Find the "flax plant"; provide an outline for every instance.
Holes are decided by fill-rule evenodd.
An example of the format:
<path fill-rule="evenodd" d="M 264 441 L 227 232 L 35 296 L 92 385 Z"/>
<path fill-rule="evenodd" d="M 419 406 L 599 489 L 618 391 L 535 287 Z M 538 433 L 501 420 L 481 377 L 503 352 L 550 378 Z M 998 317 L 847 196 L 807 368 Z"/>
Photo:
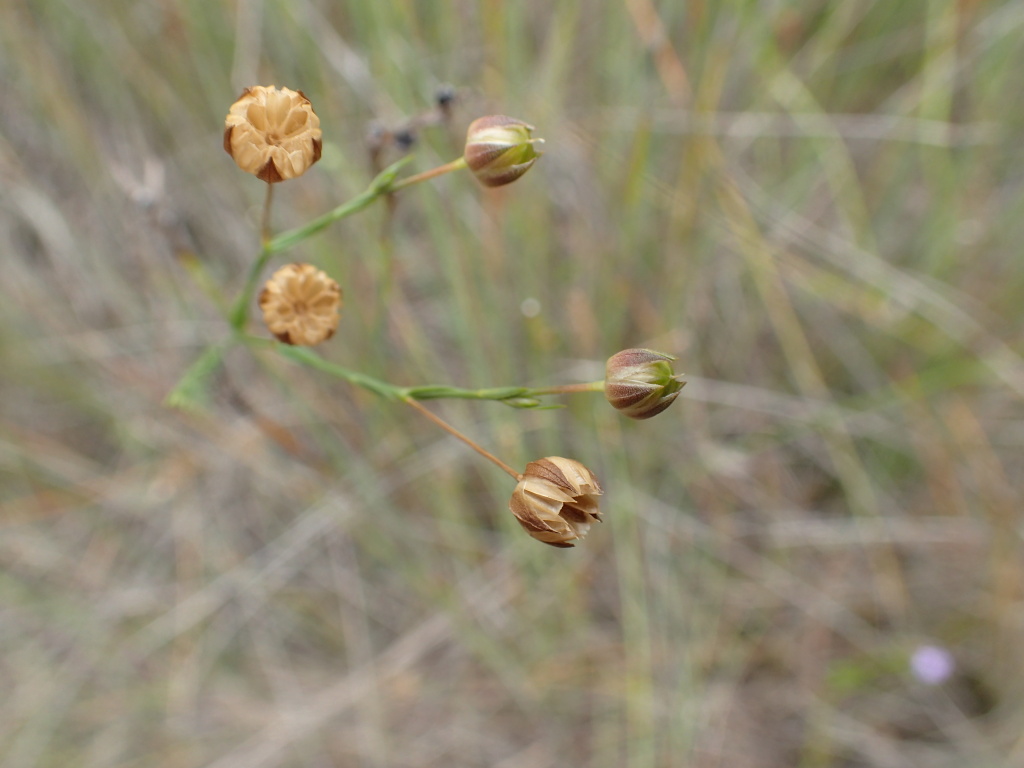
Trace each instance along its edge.
<path fill-rule="evenodd" d="M 257 295 L 261 275 L 274 257 L 281 255 L 340 220 L 357 214 L 376 202 L 448 173 L 468 169 L 484 187 L 500 187 L 520 179 L 540 159 L 542 139 L 533 136 L 535 127 L 521 120 L 502 115 L 483 116 L 469 124 L 463 154 L 448 163 L 411 175 L 400 176 L 408 157 L 383 169 L 362 193 L 298 228 L 275 235 L 270 226 L 274 185 L 301 177 L 320 159 L 322 146 L 320 121 L 304 92 L 272 85 L 248 87 L 231 106 L 225 120 L 224 147 L 240 168 L 267 184 L 260 229 L 261 247 L 251 265 L 242 291 L 230 302 L 220 301 L 232 331 L 229 342 L 207 349 L 185 373 L 167 399 L 171 405 L 187 409 L 199 406 L 228 348 L 241 345 L 255 352 L 270 350 L 291 361 L 362 388 L 386 400 L 404 403 L 478 453 L 517 481 L 508 507 L 529 536 L 555 547 L 567 548 L 584 538 L 593 522 L 601 520 L 598 497 L 604 492 L 595 474 L 578 460 L 552 456 L 531 462 L 520 473 L 424 406 L 420 401 L 450 398 L 495 401 L 517 409 L 541 408 L 547 396 L 603 392 L 611 405 L 630 418 L 645 419 L 662 412 L 675 400 L 685 381 L 673 372 L 669 355 L 644 349 L 622 350 L 607 360 L 605 379 L 587 383 L 537 387 L 511 386 L 471 389 L 440 385 L 400 386 L 336 364 L 309 348 L 331 340 L 339 325 L 342 290 L 337 282 L 314 264 L 287 263 L 277 268 Z M 259 306 L 264 324 L 274 340 L 249 331 L 252 304 Z M 438 109 L 446 109 L 446 101 L 439 97 Z"/>

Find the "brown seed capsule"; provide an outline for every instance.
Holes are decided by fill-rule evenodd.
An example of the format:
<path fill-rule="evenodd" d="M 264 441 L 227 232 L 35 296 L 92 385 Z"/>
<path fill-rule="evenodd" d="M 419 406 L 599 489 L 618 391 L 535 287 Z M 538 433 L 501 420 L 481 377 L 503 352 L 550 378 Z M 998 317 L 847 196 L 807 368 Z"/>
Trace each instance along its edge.
<path fill-rule="evenodd" d="M 299 346 L 312 346 L 328 339 L 334 334 L 339 322 L 339 309 L 341 302 L 341 290 L 337 283 L 322 271 L 308 264 L 289 264 L 276 271 L 261 292 L 258 301 L 267 327 L 281 342 Z"/>
<path fill-rule="evenodd" d="M 575 541 L 584 538 L 594 520 L 601 521 L 598 498 L 603 492 L 597 479 L 589 469 L 577 461 L 560 457 L 548 457 L 528 464 L 511 497 L 509 508 L 521 525 L 533 538 L 556 547 L 573 547 Z"/>
<path fill-rule="evenodd" d="M 530 138 L 534 127 L 520 120 L 502 115 L 480 117 L 468 127 L 464 156 L 467 166 L 483 185 L 494 187 L 508 184 L 522 176 L 536 161 L 541 154 L 535 145 L 543 143 L 543 139 Z"/>
<path fill-rule="evenodd" d="M 628 417 L 640 420 L 650 418 L 664 411 L 675 400 L 685 383 L 683 375 L 674 375 L 671 363 L 675 358 L 652 350 L 644 349 L 628 349 L 619 352 L 609 358 L 606 365 L 605 396 L 610 404 Z"/>
<path fill-rule="evenodd" d="M 225 121 L 224 147 L 240 168 L 269 183 L 282 181 L 300 176 L 321 157 L 322 137 L 318 119 L 309 100 L 302 92 L 271 86 L 248 87 L 231 107 Z"/>

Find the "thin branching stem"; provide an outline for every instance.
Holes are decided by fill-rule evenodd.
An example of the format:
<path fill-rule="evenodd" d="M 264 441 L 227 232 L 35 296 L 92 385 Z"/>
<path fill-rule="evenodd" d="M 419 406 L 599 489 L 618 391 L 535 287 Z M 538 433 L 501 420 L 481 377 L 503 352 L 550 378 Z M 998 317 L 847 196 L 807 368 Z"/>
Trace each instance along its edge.
<path fill-rule="evenodd" d="M 261 250 L 259 256 L 252 264 L 243 290 L 232 306 L 230 317 L 232 328 L 237 332 L 242 332 L 247 322 L 249 308 L 261 273 L 272 255 L 286 250 L 328 227 L 332 223 L 362 211 L 380 198 L 410 186 L 465 167 L 465 161 L 462 157 L 433 169 L 396 181 L 397 174 L 412 158 L 406 157 L 394 163 L 379 174 L 362 193 L 302 226 L 274 236 L 271 231 L 270 220 L 274 185 L 268 183 L 261 222 Z"/>
<path fill-rule="evenodd" d="M 433 179 L 445 174 L 465 168 L 466 164 L 465 157 L 460 157 L 450 162 L 432 169 L 408 177 L 393 183 L 388 190 L 388 192 L 395 192 L 418 183 Z"/>
<path fill-rule="evenodd" d="M 247 324 L 250 304 L 261 274 L 267 263 L 273 254 L 269 247 L 269 242 L 265 241 L 258 256 L 250 266 L 244 287 L 232 306 L 230 316 L 230 321 L 232 328 L 235 332 L 242 332 Z"/>
<path fill-rule="evenodd" d="M 271 212 L 273 196 L 274 184 L 268 182 L 261 220 L 261 245 L 265 250 L 272 236 L 271 221 Z"/>
<path fill-rule="evenodd" d="M 470 438 L 446 422 L 417 401 L 411 398 L 405 398 L 405 402 L 438 426 L 467 445 L 479 454 L 496 465 L 516 480 L 517 482 L 523 478 L 522 474 L 517 472 L 511 467 L 489 452 Z"/>
<path fill-rule="evenodd" d="M 293 361 L 328 374 L 360 387 L 388 400 L 403 399 L 403 392 L 400 388 L 366 374 L 346 368 L 326 360 L 306 347 L 288 345 L 267 339 L 251 336 L 243 336 L 240 340 L 251 346 L 262 346 L 275 348 L 279 354 Z"/>
<path fill-rule="evenodd" d="M 377 175 L 363 192 L 301 227 L 273 236 L 271 222 L 274 185 L 268 183 L 260 223 L 261 248 L 258 255 L 250 265 L 243 288 L 227 310 L 234 340 L 253 345 L 275 343 L 246 335 L 250 309 L 262 273 L 273 256 L 294 246 L 336 222 L 363 210 L 379 199 L 411 186 L 466 167 L 465 159 L 460 157 L 448 163 L 397 181 L 398 172 L 412 159 L 408 156 L 394 163 Z M 527 407 L 514 399 L 531 397 L 527 388 L 500 388 L 477 390 L 433 386 L 402 388 L 332 363 L 306 349 L 277 344 L 280 354 L 296 362 L 318 369 L 373 392 L 387 399 L 401 399 L 407 402 L 443 397 L 505 401 L 518 407 Z M 214 352 L 209 352 L 195 368 L 204 375 L 196 375 L 176 389 L 176 402 L 199 391 L 197 382 L 202 383 L 221 360 L 226 348 L 220 347 Z M 507 471 L 513 472 L 498 462 Z"/>
<path fill-rule="evenodd" d="M 603 391 L 605 384 L 604 380 L 598 381 L 572 384 L 530 389 L 529 396 L 537 396 L 563 394 L 570 394 L 588 392 L 596 392 Z"/>

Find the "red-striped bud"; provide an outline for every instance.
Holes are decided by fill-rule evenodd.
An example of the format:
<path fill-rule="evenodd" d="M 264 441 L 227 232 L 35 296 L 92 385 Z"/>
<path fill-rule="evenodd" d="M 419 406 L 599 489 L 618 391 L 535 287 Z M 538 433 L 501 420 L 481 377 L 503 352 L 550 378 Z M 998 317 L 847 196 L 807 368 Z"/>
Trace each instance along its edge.
<path fill-rule="evenodd" d="M 685 384 L 683 376 L 674 374 L 671 363 L 676 358 L 647 349 L 628 349 L 619 352 L 609 358 L 606 365 L 605 396 L 610 404 L 628 417 L 636 419 L 647 419 L 659 414 L 671 405 Z"/>
<path fill-rule="evenodd" d="M 502 115 L 494 115 L 476 119 L 468 128 L 464 156 L 467 166 L 482 184 L 492 187 L 502 186 L 518 179 L 534 164 L 540 154 L 535 145 L 543 143 L 543 139 L 530 137 L 534 127 L 520 120 Z"/>

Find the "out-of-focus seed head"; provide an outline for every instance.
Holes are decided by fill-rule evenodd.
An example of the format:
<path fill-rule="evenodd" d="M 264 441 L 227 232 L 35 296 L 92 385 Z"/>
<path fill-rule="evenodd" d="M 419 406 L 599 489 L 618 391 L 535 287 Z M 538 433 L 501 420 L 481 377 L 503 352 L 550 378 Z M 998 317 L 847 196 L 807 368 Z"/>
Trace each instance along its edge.
<path fill-rule="evenodd" d="M 393 133 L 393 139 L 398 148 L 403 151 L 407 152 L 416 144 L 417 138 L 415 130 L 410 127 L 404 127 L 397 130 Z"/>
<path fill-rule="evenodd" d="M 536 148 L 544 139 L 530 137 L 534 127 L 520 120 L 502 115 L 494 115 L 475 119 L 468 128 L 464 156 L 467 165 L 481 183 L 491 187 L 502 186 L 516 180 L 528 170 L 542 153 Z"/>
<path fill-rule="evenodd" d="M 447 84 L 443 84 L 437 90 L 435 94 L 435 100 L 437 105 L 441 110 L 446 112 L 451 110 L 457 98 L 457 91 L 453 85 Z"/>
<path fill-rule="evenodd" d="M 610 404 L 628 417 L 636 419 L 647 419 L 661 413 L 675 400 L 685 383 L 683 375 L 675 375 L 671 363 L 676 358 L 648 349 L 628 349 L 619 352 L 609 358 L 606 365 L 605 396 Z"/>
<path fill-rule="evenodd" d="M 309 264 L 289 264 L 276 271 L 261 292 L 258 301 L 267 327 L 281 342 L 299 346 L 313 346 L 330 338 L 338 327 L 341 292 L 339 285 L 324 272 Z"/>
<path fill-rule="evenodd" d="M 225 121 L 224 147 L 240 168 L 269 183 L 279 182 L 300 176 L 321 158 L 322 136 L 318 119 L 309 100 L 302 92 L 271 85 L 248 87 L 231 107 Z"/>
<path fill-rule="evenodd" d="M 560 457 L 548 457 L 528 464 L 512 495 L 509 506 L 519 523 L 533 538 L 556 547 L 573 547 L 575 541 L 583 539 L 593 522 L 601 520 L 598 497 L 603 493 L 597 479 L 589 469 L 577 461 Z"/>

